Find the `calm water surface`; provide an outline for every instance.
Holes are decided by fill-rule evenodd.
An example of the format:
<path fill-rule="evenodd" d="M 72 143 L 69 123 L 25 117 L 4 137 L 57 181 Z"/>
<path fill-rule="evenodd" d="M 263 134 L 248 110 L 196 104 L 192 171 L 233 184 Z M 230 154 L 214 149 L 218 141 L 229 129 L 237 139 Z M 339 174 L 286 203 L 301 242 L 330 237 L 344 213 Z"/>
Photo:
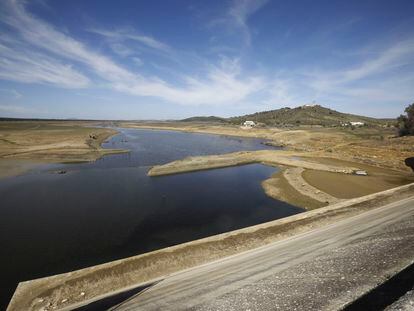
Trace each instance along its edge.
<path fill-rule="evenodd" d="M 161 177 L 147 177 L 146 173 L 151 166 L 194 155 L 216 154 L 244 150 L 274 149 L 262 144 L 260 140 L 210 135 L 163 131 L 128 129 L 118 129 L 121 133 L 105 143 L 103 147 L 129 149 L 130 153 L 107 156 L 93 163 L 44 166 L 21 176 L 0 180 L 0 239 L 2 276 L 0 281 L 2 305 L 6 304 L 19 281 L 60 273 L 220 233 L 280 218 L 304 211 L 299 208 L 268 198 L 259 184 L 277 170 L 257 164 Z M 65 169 L 68 173 L 60 175 L 52 173 L 57 169 Z"/>

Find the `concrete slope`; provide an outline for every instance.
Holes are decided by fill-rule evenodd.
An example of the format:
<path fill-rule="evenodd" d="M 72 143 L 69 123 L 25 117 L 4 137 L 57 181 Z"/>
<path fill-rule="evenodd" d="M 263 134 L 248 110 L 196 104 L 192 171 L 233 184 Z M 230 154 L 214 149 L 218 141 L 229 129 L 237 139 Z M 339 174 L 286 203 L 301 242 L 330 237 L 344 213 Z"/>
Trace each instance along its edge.
<path fill-rule="evenodd" d="M 18 286 L 7 309 L 8 311 L 33 310 L 69 310 L 108 298 L 117 293 L 124 293 L 135 288 L 148 285 L 175 273 L 225 258 L 274 243 L 305 232 L 337 223 L 341 220 L 373 210 L 400 200 L 414 196 L 414 184 L 407 185 L 343 202 L 269 222 L 181 244 L 151 252 L 57 275 L 21 282 Z"/>
<path fill-rule="evenodd" d="M 334 224 L 247 252 L 169 276 L 162 281 L 117 306 L 112 310 L 181 310 L 185 309 L 200 310 L 337 310 L 342 308 L 376 286 L 414 261 L 414 197 L 412 197 L 338 222 Z"/>

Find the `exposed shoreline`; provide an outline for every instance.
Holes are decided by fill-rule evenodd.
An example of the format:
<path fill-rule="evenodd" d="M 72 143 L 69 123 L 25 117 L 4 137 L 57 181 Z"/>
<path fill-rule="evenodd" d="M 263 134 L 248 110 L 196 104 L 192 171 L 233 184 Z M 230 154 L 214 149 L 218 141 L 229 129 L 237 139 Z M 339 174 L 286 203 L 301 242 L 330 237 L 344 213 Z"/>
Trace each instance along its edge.
<path fill-rule="evenodd" d="M 302 177 L 302 173 L 305 169 L 312 170 L 317 170 L 341 174 L 351 174 L 360 169 L 357 167 L 328 165 L 309 161 L 304 155 L 294 154 L 288 151 L 259 150 L 259 151 L 238 152 L 220 155 L 190 157 L 165 164 L 153 166 L 148 172 L 148 176 L 159 176 L 218 168 L 256 163 L 272 166 L 283 166 L 288 168 L 283 169 L 283 175 L 290 185 L 303 196 L 308 197 L 312 200 L 320 202 L 318 207 L 339 202 L 340 200 L 316 188 L 305 181 Z M 272 177 L 262 182 L 262 186 L 266 194 L 272 198 L 297 204 L 297 202 L 292 202 L 282 194 L 287 190 L 282 186 L 271 182 Z M 314 204 L 301 204 L 298 206 L 308 209 L 315 208 Z"/>
<path fill-rule="evenodd" d="M 40 124 L 37 122 L 5 122 L 0 123 L 1 128 L 0 137 L 0 178 L 10 177 L 22 174 L 39 165 L 45 164 L 64 163 L 74 163 L 94 161 L 108 154 L 123 153 L 128 152 L 128 150 L 114 149 L 105 149 L 101 147 L 102 143 L 111 137 L 118 134 L 118 131 L 111 128 L 106 128 L 94 127 L 94 124 L 86 124 L 80 123 L 75 125 L 68 123 L 44 122 Z"/>
<path fill-rule="evenodd" d="M 318 158 L 313 154 L 279 150 L 261 150 L 257 151 L 244 151 L 219 155 L 189 157 L 161 165 L 153 166 L 148 172 L 148 176 L 160 176 L 204 170 L 259 163 L 264 165 L 280 167 L 282 170 L 262 182 L 262 187 L 268 196 L 309 210 L 340 202 L 342 199 L 354 198 L 393 188 L 395 186 L 407 184 L 414 181 L 413 177 L 394 171 L 373 167 L 358 163 L 351 163 L 329 158 Z M 343 198 L 332 189 L 324 190 L 325 176 L 318 177 L 317 172 L 329 174 L 333 185 L 340 185 L 335 188 L 347 190 L 348 196 Z M 359 176 L 354 173 L 359 170 L 366 170 L 370 176 Z M 311 172 L 315 172 L 311 179 L 305 177 Z M 342 184 L 346 178 L 346 185 Z"/>
<path fill-rule="evenodd" d="M 341 147 L 351 145 L 355 143 L 338 143 L 342 133 L 326 134 L 318 129 L 314 132 L 300 129 L 288 130 L 273 128 L 266 128 L 244 129 L 234 126 L 228 126 L 196 123 L 190 124 L 184 124 L 179 122 L 151 123 L 141 124 L 124 122 L 121 126 L 129 128 L 165 130 L 262 139 L 267 140 L 269 145 L 284 146 L 285 150 L 272 150 L 244 151 L 221 155 L 191 157 L 161 165 L 157 165 L 151 168 L 148 173 L 149 176 L 158 176 L 257 163 L 272 166 L 282 167 L 282 171 L 262 182 L 262 187 L 268 196 L 309 210 L 342 201 L 335 190 L 325 186 L 325 176 L 321 173 L 328 174 L 333 184 L 341 185 L 345 175 L 347 182 L 346 187 L 347 194 L 346 198 L 353 198 L 370 194 L 413 182 L 413 177 L 403 170 L 401 165 L 397 162 L 391 168 L 383 166 L 377 155 L 382 150 L 378 150 L 372 156 L 373 160 L 369 159 L 352 159 L 338 152 L 333 152 L 333 147 L 329 147 L 331 143 Z M 359 176 L 352 174 L 358 170 L 366 170 L 369 176 Z M 369 187 L 364 184 L 369 181 Z"/>
<path fill-rule="evenodd" d="M 333 184 L 341 184 L 345 175 L 348 182 L 346 198 L 352 198 L 373 193 L 409 183 L 414 180 L 401 170 L 393 171 L 388 168 L 381 167 L 380 163 L 370 163 L 380 167 L 371 166 L 359 161 L 352 161 L 336 152 L 326 151 L 326 142 L 338 143 L 338 134 L 329 135 L 316 128 L 315 133 L 300 129 L 255 128 L 250 130 L 242 129 L 236 126 L 227 126 L 212 124 L 184 124 L 177 122 L 151 123 L 121 122 L 116 124 L 112 123 L 110 125 L 126 128 L 164 130 L 260 139 L 266 140 L 270 145 L 285 146 L 285 150 L 270 150 L 244 151 L 227 154 L 195 157 L 187 158 L 162 165 L 153 166 L 148 173 L 149 176 L 158 176 L 256 163 L 272 166 L 282 167 L 282 171 L 262 182 L 262 186 L 267 196 L 307 209 L 318 208 L 341 200 L 335 190 L 326 185 L 325 179 L 330 178 Z M 5 122 L 0 125 L 8 131 L 0 132 L 0 178 L 21 174 L 40 164 L 83 162 L 93 161 L 107 154 L 127 152 L 127 150 L 103 149 L 100 144 L 117 133 L 116 129 L 99 127 L 103 124 L 92 122 L 63 122 Z M 362 187 L 364 177 L 351 174 L 358 169 L 368 170 L 371 187 Z M 288 178 L 291 171 L 296 173 L 296 178 Z M 382 172 L 371 177 L 373 170 Z M 355 181 L 358 187 L 352 186 Z M 301 167 L 300 172 L 294 170 Z M 387 181 L 394 178 L 393 182 Z"/>
<path fill-rule="evenodd" d="M 207 123 L 163 121 L 164 122 L 119 122 L 119 126 L 127 128 L 162 130 L 209 134 L 260 139 L 266 140 L 268 145 L 284 147 L 290 151 L 310 153 L 318 157 L 326 157 L 358 163 L 405 172 L 411 171 L 404 163 L 404 159 L 411 156 L 414 151 L 414 137 L 395 137 L 395 132 L 378 128 L 359 129 L 353 130 L 338 128 L 305 127 L 285 128 L 243 128 L 239 126 Z"/>
<path fill-rule="evenodd" d="M 184 173 L 196 170 L 216 168 L 255 163 L 280 167 L 281 171 L 261 183 L 266 195 L 309 209 L 318 209 L 264 224 L 152 252 L 81 270 L 27 282 L 21 282 L 9 307 L 11 311 L 22 306 L 37 308 L 42 305 L 65 307 L 70 304 L 96 297 L 110 291 L 127 287 L 141 282 L 145 282 L 169 273 L 182 270 L 207 261 L 221 258 L 289 236 L 309 230 L 314 227 L 331 223 L 339 219 L 360 213 L 365 210 L 377 207 L 378 200 L 384 199 L 384 195 L 379 193 L 371 196 L 369 202 L 361 198 L 350 200 L 351 206 L 341 200 L 340 193 L 332 193 L 332 185 L 342 185 L 347 191 L 346 195 L 352 198 L 380 191 L 379 189 L 390 189 L 410 182 L 405 172 L 370 166 L 366 164 L 330 157 L 323 151 L 307 150 L 304 142 L 301 148 L 291 147 L 286 150 L 270 150 L 248 151 L 219 155 L 192 157 L 151 168 L 149 175 L 160 176 L 167 174 Z M 83 161 L 90 156 L 92 160 L 100 154 L 99 150 L 107 151 L 112 149 L 101 149 L 100 144 L 110 136 L 111 129 L 104 129 L 110 131 L 98 139 L 90 140 L 89 132 L 82 133 L 83 140 L 77 139 L 76 149 L 46 149 L 49 163 L 79 161 Z M 413 185 L 387 191 L 396 200 L 412 194 Z M 245 136 L 216 131 L 211 133 L 206 130 L 201 133 L 268 139 L 260 136 Z M 35 160 L 45 155 L 42 148 L 42 152 L 26 153 L 22 160 L 29 161 L 31 155 Z M 358 176 L 351 174 L 357 169 L 367 170 L 369 176 Z M 333 198 L 342 201 L 329 207 L 323 207 Z M 77 150 L 66 158 L 60 156 L 72 150 Z M 125 152 L 120 149 L 113 152 Z M 90 128 L 94 132 L 97 128 Z M 326 194 L 330 196 L 326 201 Z"/>

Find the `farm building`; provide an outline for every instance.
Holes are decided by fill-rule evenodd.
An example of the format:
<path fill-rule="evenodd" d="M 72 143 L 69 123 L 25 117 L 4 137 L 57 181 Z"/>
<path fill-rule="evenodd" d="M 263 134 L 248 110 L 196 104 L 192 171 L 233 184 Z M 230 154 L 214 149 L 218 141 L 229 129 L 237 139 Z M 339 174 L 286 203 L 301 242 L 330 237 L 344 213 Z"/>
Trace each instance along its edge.
<path fill-rule="evenodd" d="M 243 124 L 244 127 L 254 127 L 256 125 L 254 121 L 245 121 Z"/>
<path fill-rule="evenodd" d="M 366 124 L 363 122 L 358 122 L 360 121 L 354 122 L 351 121 L 350 124 L 353 126 L 363 126 Z"/>

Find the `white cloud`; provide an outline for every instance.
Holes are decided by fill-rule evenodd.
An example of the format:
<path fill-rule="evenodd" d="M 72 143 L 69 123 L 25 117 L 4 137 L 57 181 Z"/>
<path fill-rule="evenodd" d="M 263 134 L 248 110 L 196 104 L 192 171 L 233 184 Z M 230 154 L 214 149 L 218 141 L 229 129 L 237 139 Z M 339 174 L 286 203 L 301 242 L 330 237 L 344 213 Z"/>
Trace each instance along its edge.
<path fill-rule="evenodd" d="M 91 29 L 90 32 L 103 36 L 108 39 L 116 41 L 123 41 L 130 40 L 135 41 L 153 49 L 164 51 L 168 51 L 171 49 L 168 45 L 153 38 L 153 37 L 137 34 L 130 30 L 126 29 L 120 29 L 115 31 L 111 31 L 99 29 Z"/>
<path fill-rule="evenodd" d="M 0 42 L 0 79 L 3 79 L 27 83 L 44 83 L 51 84 L 66 88 L 79 88 L 86 87 L 89 83 L 89 79 L 85 76 L 72 68 L 72 66 L 60 62 L 53 58 L 51 58 L 42 53 L 35 52 L 29 47 L 20 44 L 16 45 L 12 45 L 9 47 Z"/>
<path fill-rule="evenodd" d="M 281 106 L 296 106 L 304 100 L 294 97 L 295 92 L 292 92 L 292 80 L 286 79 L 287 80 L 276 78 L 269 86 L 269 91 L 268 98 L 264 102 L 269 105 L 274 104 Z"/>
<path fill-rule="evenodd" d="M 233 0 L 225 16 L 220 18 L 215 19 L 210 22 L 211 26 L 221 25 L 226 25 L 230 30 L 235 31 L 242 34 L 243 40 L 245 45 L 249 46 L 251 43 L 251 33 L 250 29 L 248 25 L 248 20 L 251 16 L 265 5 L 269 0 Z"/>
<path fill-rule="evenodd" d="M 136 96 L 147 96 L 156 98 L 166 102 L 188 105 L 255 105 L 260 103 L 271 109 L 283 106 L 292 106 L 314 100 L 330 105 L 339 102 L 372 103 L 376 101 L 402 101 L 414 96 L 412 88 L 413 76 L 412 72 L 404 76 L 400 74 L 396 77 L 390 74 L 395 70 L 404 66 L 413 65 L 414 40 L 401 41 L 387 47 L 382 47 L 370 53 L 370 59 L 360 62 L 361 56 L 356 53 L 348 63 L 353 64 L 340 68 L 311 70 L 307 68 L 292 68 L 274 75 L 273 73 L 249 74 L 244 71 L 239 58 L 222 58 L 215 64 L 206 64 L 204 60 L 197 59 L 201 69 L 197 68 L 198 75 L 182 74 L 169 67 L 170 73 L 162 69 L 163 64 L 153 64 L 166 76 L 174 76 L 179 77 L 172 83 L 158 76 L 149 76 L 140 72 L 143 61 L 140 57 L 136 56 L 127 41 L 136 42 L 155 53 L 174 54 L 173 48 L 151 37 L 136 33 L 130 29 L 112 31 L 100 30 L 93 30 L 93 32 L 108 39 L 111 48 L 121 57 L 129 57 L 136 65 L 131 69 L 123 67 L 111 58 L 105 55 L 29 13 L 23 3 L 15 0 L 9 0 L 3 4 L 0 13 L 0 20 L 15 30 L 12 37 L 0 36 L 0 78 L 27 83 L 46 83 L 69 88 L 82 88 L 98 83 L 114 90 Z M 251 15 L 265 5 L 266 1 L 236 0 L 226 14 L 232 26 L 243 34 L 246 44 L 250 44 L 251 39 L 248 20 Z"/>
<path fill-rule="evenodd" d="M 82 43 L 54 29 L 53 27 L 29 14 L 26 10 L 23 3 L 11 0 L 7 3 L 8 11 L 1 15 L 2 21 L 17 30 L 27 43 L 47 51 L 61 57 L 86 64 L 98 73 L 102 75 L 110 75 L 117 78 L 131 78 L 132 76 L 128 71 L 120 67 L 104 56 L 90 50 Z"/>
<path fill-rule="evenodd" d="M 141 66 L 145 63 L 138 57 L 132 57 L 133 62 L 138 66 Z"/>
<path fill-rule="evenodd" d="M 137 73 L 133 73 L 115 63 L 109 58 L 92 50 L 77 40 L 57 30 L 48 24 L 34 17 L 27 12 L 23 4 L 17 1 L 8 1 L 8 12 L 1 16 L 3 21 L 17 30 L 24 39 L 25 43 L 47 51 L 58 57 L 82 63 L 102 79 L 107 81 L 109 86 L 116 90 L 134 95 L 158 97 L 164 100 L 186 105 L 215 104 L 233 104 L 262 88 L 261 79 L 254 77 L 243 79 L 231 67 L 231 72 L 226 72 L 226 66 L 217 67 L 211 65 L 206 74 L 207 78 L 203 80 L 189 76 L 183 76 L 184 85 L 180 87 L 174 86 L 157 77 L 146 77 Z M 46 82 L 65 85 L 73 85 L 73 80 L 69 83 L 64 79 L 55 75 L 58 67 L 70 77 L 71 73 L 80 86 L 84 86 L 87 81 L 75 72 L 72 67 L 61 64 L 57 61 L 51 62 L 46 59 L 41 59 L 40 67 L 42 75 L 36 76 L 30 75 L 17 63 L 9 63 L 9 71 L 1 77 L 24 82 Z M 155 48 L 165 48 L 159 42 L 143 36 L 127 35 L 132 39 L 137 40 Z M 10 71 L 14 68 L 18 68 L 18 73 Z M 24 61 L 28 62 L 26 56 Z"/>
<path fill-rule="evenodd" d="M 284 106 L 295 106 L 314 101 L 330 106 L 341 107 L 347 107 L 346 110 L 356 113 L 369 113 L 374 116 L 386 116 L 380 111 L 398 111 L 398 106 L 405 105 L 412 101 L 414 97 L 414 76 L 413 72 L 414 66 L 414 40 L 410 39 L 393 43 L 387 47 L 379 45 L 368 53 L 357 53 L 350 55 L 351 65 L 334 69 L 324 69 L 320 67 L 316 70 L 309 68 L 302 68 L 283 71 L 279 72 L 273 80 L 266 86 L 266 97 L 259 102 L 269 109 Z M 369 57 L 361 60 L 361 55 Z"/>
<path fill-rule="evenodd" d="M 369 59 L 349 69 L 339 70 L 321 71 L 309 72 L 310 82 L 313 88 L 321 92 L 348 84 L 374 76 L 374 77 L 391 71 L 407 64 L 413 64 L 414 61 L 412 56 L 414 53 L 414 40 L 406 40 L 397 43 L 390 47 L 371 53 Z"/>
<path fill-rule="evenodd" d="M 179 88 L 175 88 L 170 86 L 161 80 L 155 78 L 151 81 L 145 81 L 145 83 L 134 82 L 129 84 L 125 83 L 119 84 L 115 86 L 118 90 L 141 96 L 156 96 L 166 101 L 171 101 L 185 105 L 213 105 L 234 104 L 254 93 L 259 91 L 264 87 L 264 83 L 260 77 L 252 77 L 246 80 L 242 80 L 238 79 L 238 75 L 231 71 L 230 72 L 221 67 L 211 67 L 205 80 L 201 80 L 188 76 L 184 76 L 185 83 L 185 87 Z"/>
<path fill-rule="evenodd" d="M 111 49 L 118 55 L 122 57 L 127 57 L 135 54 L 135 52 L 131 49 L 124 45 L 119 43 L 113 43 L 111 44 L 110 45 Z"/>

